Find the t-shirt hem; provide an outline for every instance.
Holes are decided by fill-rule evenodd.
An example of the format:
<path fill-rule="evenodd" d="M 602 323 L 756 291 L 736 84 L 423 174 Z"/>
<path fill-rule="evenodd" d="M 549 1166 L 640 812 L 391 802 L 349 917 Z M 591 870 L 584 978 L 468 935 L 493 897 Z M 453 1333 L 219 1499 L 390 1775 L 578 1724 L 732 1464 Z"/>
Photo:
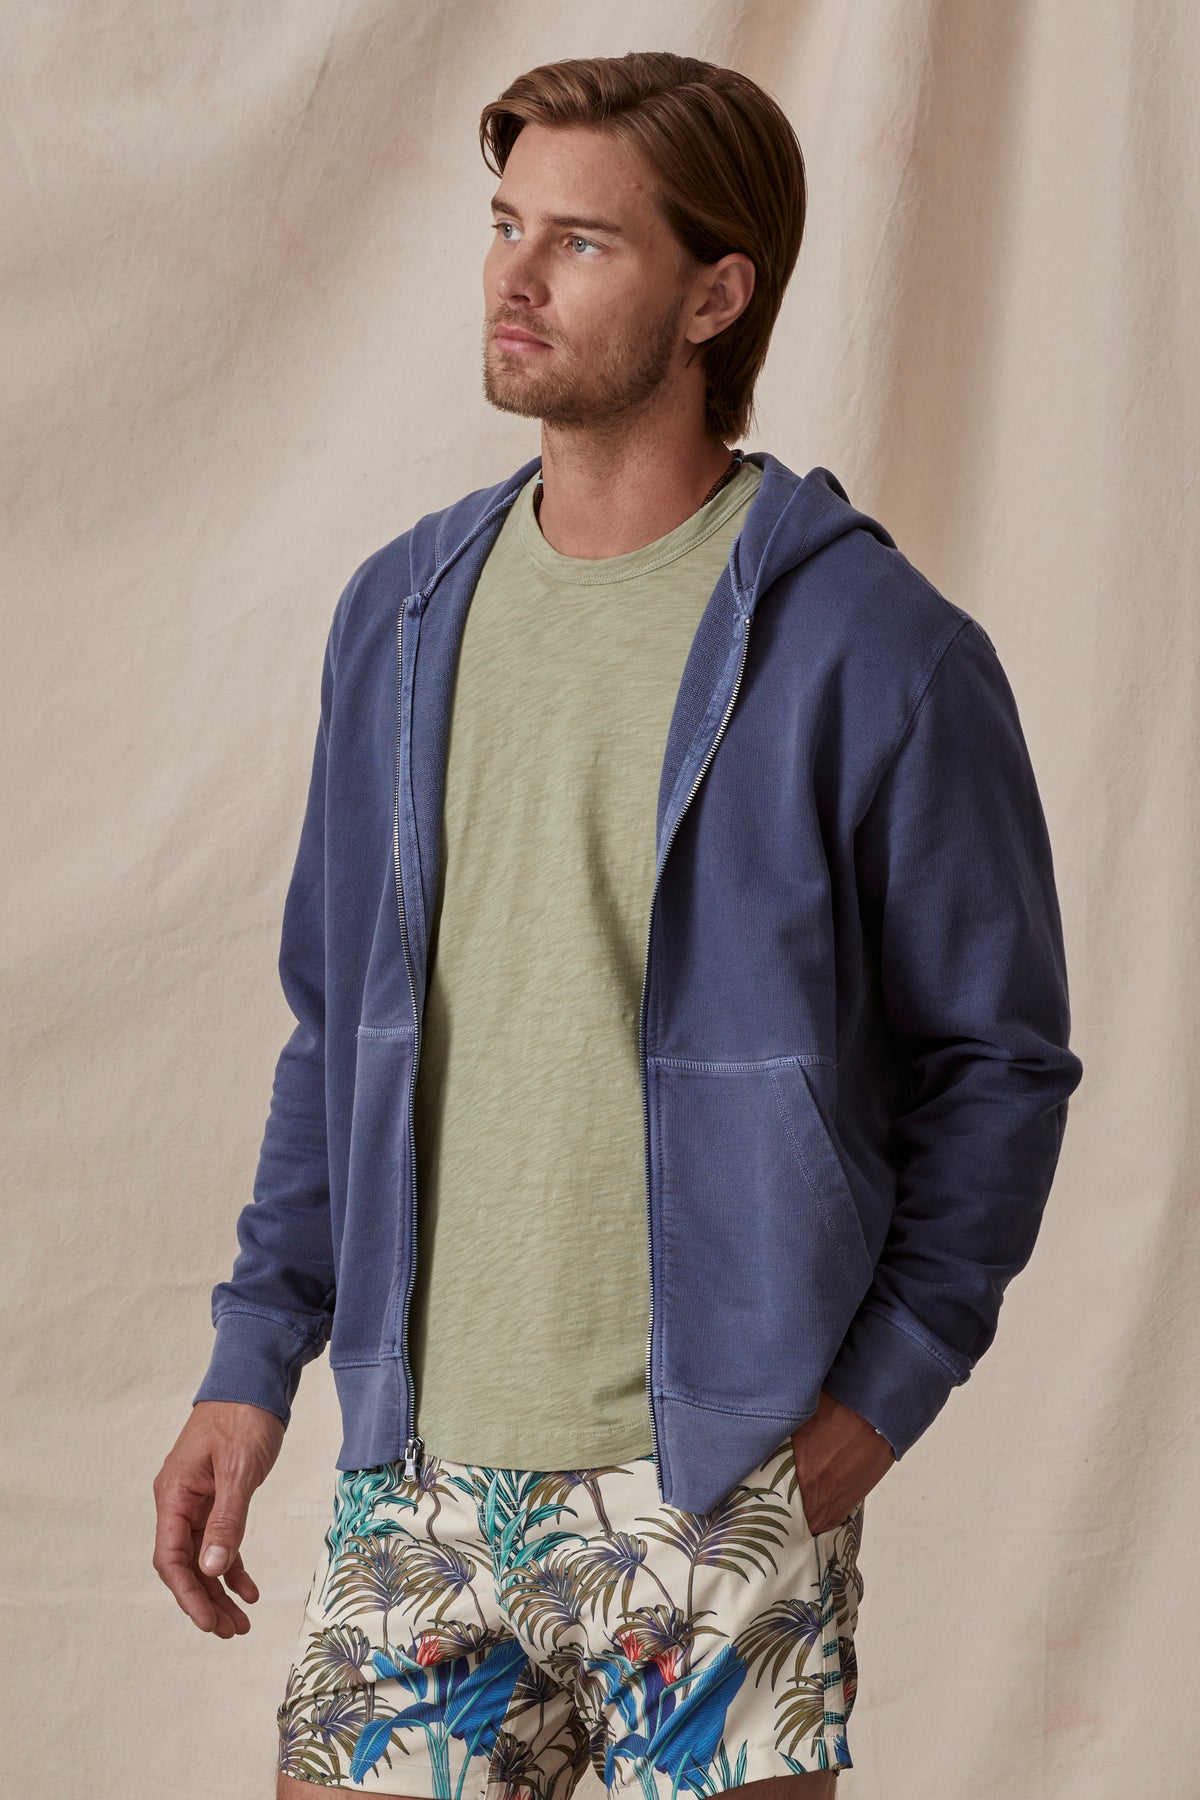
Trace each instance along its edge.
<path fill-rule="evenodd" d="M 559 1470 L 611 1466 L 650 1455 L 654 1446 L 647 1415 L 644 1411 L 635 1418 L 592 1428 L 575 1428 L 569 1437 L 533 1437 L 521 1433 L 505 1439 L 489 1438 L 468 1429 L 446 1428 L 422 1434 L 423 1455 L 447 1462 L 521 1470 Z"/>

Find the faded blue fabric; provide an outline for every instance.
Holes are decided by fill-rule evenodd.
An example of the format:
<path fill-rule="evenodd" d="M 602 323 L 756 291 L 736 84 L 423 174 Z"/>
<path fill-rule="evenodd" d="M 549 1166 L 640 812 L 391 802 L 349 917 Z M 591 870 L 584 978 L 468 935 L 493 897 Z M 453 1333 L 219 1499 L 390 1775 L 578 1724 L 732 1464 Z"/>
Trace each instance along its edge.
<path fill-rule="evenodd" d="M 1048 832 L 1013 692 L 985 629 L 935 589 L 824 466 L 801 478 L 768 452 L 749 453 L 765 472 L 688 654 L 663 756 L 644 1032 L 651 1315 L 648 1397 L 663 1502 L 704 1513 L 815 1411 L 821 1386 L 874 1424 L 902 1457 L 993 1342 L 1004 1289 L 1033 1251 L 1082 1063 L 1072 1051 L 1064 947 Z M 280 1053 L 252 1198 L 240 1212 L 233 1274 L 212 1292 L 216 1345 L 196 1398 L 252 1402 L 287 1420 L 302 1368 L 329 1343 L 344 1431 L 339 1470 L 399 1460 L 417 1432 L 405 1335 L 420 1206 L 413 1182 L 411 1100 L 438 867 L 447 736 L 457 652 L 476 579 L 504 516 L 538 459 L 422 520 L 362 562 L 339 597 L 326 643 L 309 797 L 284 910 L 279 971 L 297 1025 Z"/>

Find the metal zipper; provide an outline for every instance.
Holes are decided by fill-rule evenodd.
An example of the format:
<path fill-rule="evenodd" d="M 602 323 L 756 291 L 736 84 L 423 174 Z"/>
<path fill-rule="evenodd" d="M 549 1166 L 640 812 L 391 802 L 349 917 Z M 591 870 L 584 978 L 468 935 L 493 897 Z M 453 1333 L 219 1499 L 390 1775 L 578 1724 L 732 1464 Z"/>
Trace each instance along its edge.
<path fill-rule="evenodd" d="M 410 1203 L 410 1272 L 402 1315 L 401 1350 L 409 1394 L 409 1416 L 413 1431 L 405 1443 L 404 1476 L 411 1479 L 419 1474 L 424 1442 L 415 1432 L 415 1390 L 408 1359 L 408 1319 L 416 1269 L 416 1215 L 415 1088 L 421 1031 L 403 897 L 399 841 L 400 781 L 403 673 L 402 626 L 408 595 L 397 614 L 397 654 L 398 688 L 393 852 L 399 921 L 413 1007 L 415 1033 L 414 1054 L 409 1086 Z M 656 875 L 650 903 L 639 1015 L 639 1057 L 643 1104 L 644 1156 L 650 1287 L 650 1311 L 646 1355 L 646 1383 L 654 1458 L 658 1465 L 658 1437 L 652 1390 L 651 1367 L 653 1320 L 653 1254 L 650 1224 L 650 1173 L 648 1089 L 645 1059 L 645 1011 L 654 905 L 666 859 L 681 821 L 720 743 L 739 691 L 748 650 L 751 614 L 743 614 L 743 644 L 737 674 L 722 720 L 689 792 L 675 820 Z M 501 505 L 510 504 L 514 494 Z"/>
<path fill-rule="evenodd" d="M 645 1010 L 655 901 L 668 855 L 681 821 L 694 796 L 723 736 L 740 687 L 748 649 L 751 614 L 746 612 L 743 616 L 743 645 L 735 681 L 721 722 L 689 792 L 676 818 L 658 867 L 650 903 L 639 1017 L 639 1058 L 643 1107 L 647 1234 L 649 1261 L 650 1313 L 646 1351 L 646 1383 L 655 1467 L 659 1464 L 658 1439 L 651 1373 L 654 1297 L 653 1252 L 650 1207 L 650 1158 L 648 1090 L 645 1050 Z"/>
<path fill-rule="evenodd" d="M 415 1086 L 421 1034 L 402 888 L 400 853 L 400 779 L 403 706 L 402 701 L 403 673 L 402 624 L 409 597 L 401 605 L 397 619 L 397 651 L 398 689 L 393 850 L 399 921 L 413 1007 L 415 1038 L 408 1099 L 409 1110 L 410 1204 L 410 1269 L 403 1309 L 401 1340 L 401 1354 L 409 1391 L 409 1416 L 414 1435 L 410 1435 L 405 1444 L 404 1474 L 407 1479 L 418 1475 L 423 1442 L 415 1433 L 415 1389 L 408 1361 L 407 1340 L 409 1309 L 416 1268 L 416 1219 Z"/>
<path fill-rule="evenodd" d="M 409 1087 L 410 1220 L 410 1270 L 403 1308 L 401 1338 L 401 1355 L 408 1387 L 411 1434 L 406 1440 L 403 1468 L 405 1479 L 415 1479 L 419 1473 L 423 1450 L 423 1439 L 415 1433 L 415 1390 L 408 1355 L 408 1327 L 411 1298 L 415 1282 L 417 1213 L 416 1196 L 415 1089 L 421 1039 L 421 1022 L 417 1002 L 402 889 L 399 831 L 401 746 L 403 727 L 403 616 L 409 602 L 415 595 L 405 597 L 397 616 L 397 669 L 398 675 L 395 792 L 393 831 L 393 851 L 397 901 L 402 940 L 413 1005 L 415 1036 L 413 1061 Z M 510 506 L 520 491 L 519 487 L 483 517 L 459 550 L 477 536 L 497 513 Z M 437 573 L 444 573 L 447 563 Z"/>

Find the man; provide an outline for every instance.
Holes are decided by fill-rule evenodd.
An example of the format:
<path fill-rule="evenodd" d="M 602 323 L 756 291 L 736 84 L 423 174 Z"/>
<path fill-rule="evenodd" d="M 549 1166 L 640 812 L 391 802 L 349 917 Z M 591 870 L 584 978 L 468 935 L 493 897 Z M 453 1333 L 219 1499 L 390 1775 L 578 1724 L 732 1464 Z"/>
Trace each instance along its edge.
<path fill-rule="evenodd" d="M 801 151 L 777 104 L 746 78 L 690 59 L 642 54 L 533 69 L 483 112 L 480 142 L 500 177 L 485 273 L 484 389 L 493 406 L 542 421 L 540 458 L 423 520 L 361 564 L 340 598 L 328 638 L 307 812 L 285 912 L 280 973 L 298 1024 L 280 1057 L 253 1201 L 242 1210 L 234 1275 L 212 1295 L 217 1344 L 188 1421 L 158 1475 L 157 1571 L 201 1630 L 241 1634 L 258 1591 L 240 1557 L 249 1499 L 276 1459 L 302 1366 L 328 1344 L 345 1426 L 332 1513 L 279 1714 L 279 1795 L 310 1785 L 427 1797 L 466 1790 L 569 1794 L 583 1773 L 660 1795 L 757 1785 L 827 1796 L 849 1753 L 863 1501 L 991 1344 L 1004 1286 L 1030 1257 L 1082 1063 L 1071 1053 L 1064 955 L 1048 838 L 1011 690 L 983 628 L 934 589 L 825 468 L 799 478 L 774 456 L 733 451 L 801 240 L 805 199 Z"/>

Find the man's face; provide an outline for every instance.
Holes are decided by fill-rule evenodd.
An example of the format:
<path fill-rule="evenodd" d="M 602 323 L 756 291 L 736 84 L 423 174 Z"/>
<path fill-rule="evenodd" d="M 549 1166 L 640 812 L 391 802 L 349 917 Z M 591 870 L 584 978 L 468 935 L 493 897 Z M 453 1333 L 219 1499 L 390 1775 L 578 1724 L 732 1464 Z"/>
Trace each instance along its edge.
<path fill-rule="evenodd" d="M 530 124 L 517 137 L 493 200 L 494 235 L 484 263 L 483 377 L 485 398 L 497 408 L 563 426 L 590 425 L 617 418 L 642 404 L 680 372 L 698 347 L 682 340 L 680 318 L 690 295 L 691 263 L 650 199 L 649 172 L 639 156 L 608 134 L 586 127 L 549 128 Z M 542 340 L 537 346 L 515 347 L 496 332 L 505 325 L 516 326 Z"/>

